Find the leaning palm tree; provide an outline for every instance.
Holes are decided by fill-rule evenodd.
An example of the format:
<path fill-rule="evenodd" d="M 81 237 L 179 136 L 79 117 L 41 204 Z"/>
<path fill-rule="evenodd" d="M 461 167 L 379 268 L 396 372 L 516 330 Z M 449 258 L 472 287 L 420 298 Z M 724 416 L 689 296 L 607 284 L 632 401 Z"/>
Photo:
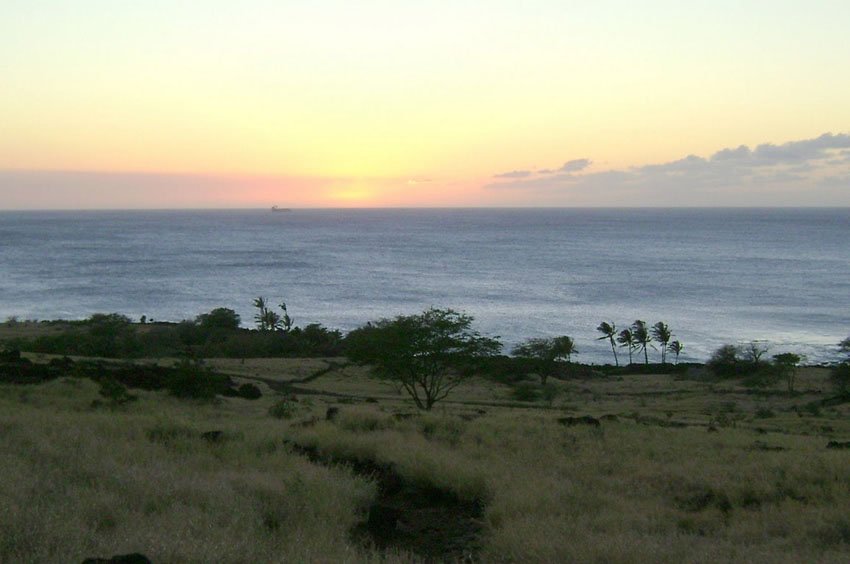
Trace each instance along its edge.
<path fill-rule="evenodd" d="M 669 350 L 675 354 L 675 363 L 678 364 L 679 356 L 683 349 L 684 348 L 681 342 L 676 340 L 669 344 Z"/>
<path fill-rule="evenodd" d="M 651 332 L 653 338 L 660 343 L 661 349 L 661 363 L 666 364 L 666 355 L 669 341 L 672 337 L 672 334 L 668 326 L 663 322 L 659 321 L 652 327 Z"/>
<path fill-rule="evenodd" d="M 596 330 L 604 335 L 596 339 L 599 340 L 609 340 L 615 360 L 615 365 L 619 366 L 618 358 L 615 345 L 615 341 L 617 336 L 616 326 L 614 322 L 608 322 L 602 321 Z"/>
<path fill-rule="evenodd" d="M 622 329 L 617 338 L 617 342 L 622 346 L 628 348 L 629 356 L 629 364 L 632 364 L 633 354 L 637 347 L 636 341 L 631 329 Z"/>
<path fill-rule="evenodd" d="M 291 330 L 293 325 L 293 319 L 289 316 L 287 307 L 284 301 L 279 306 L 283 313 L 280 319 L 280 328 L 283 332 L 287 333 Z"/>
<path fill-rule="evenodd" d="M 652 336 L 650 334 L 645 322 L 641 320 L 637 320 L 631 325 L 631 330 L 638 348 L 643 350 L 645 358 L 645 364 L 648 364 L 648 355 L 647 348 L 652 340 Z"/>

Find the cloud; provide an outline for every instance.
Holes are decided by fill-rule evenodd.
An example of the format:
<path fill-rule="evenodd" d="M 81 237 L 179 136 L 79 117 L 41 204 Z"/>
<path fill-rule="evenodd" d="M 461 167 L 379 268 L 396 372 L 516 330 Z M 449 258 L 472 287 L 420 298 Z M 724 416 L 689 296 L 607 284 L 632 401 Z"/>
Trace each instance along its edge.
<path fill-rule="evenodd" d="M 515 170 L 513 171 L 507 172 L 494 175 L 494 178 L 517 179 L 530 177 L 532 174 L 532 172 L 528 170 Z"/>
<path fill-rule="evenodd" d="M 576 159 L 565 162 L 560 168 L 554 169 L 542 169 L 535 171 L 541 175 L 548 175 L 560 173 L 568 173 L 581 171 L 588 167 L 592 162 L 590 159 L 584 158 Z"/>
<path fill-rule="evenodd" d="M 503 194 L 514 193 L 538 205 L 684 206 L 769 205 L 850 205 L 850 184 L 845 182 L 850 172 L 850 135 L 826 133 L 818 137 L 779 144 L 763 143 L 752 149 L 745 145 L 720 149 L 709 156 L 689 155 L 671 161 L 632 167 L 626 169 L 595 172 L 578 175 L 572 173 L 583 170 L 592 162 L 588 159 L 574 159 L 557 170 L 543 169 L 534 178 L 515 178 L 511 181 L 487 184 L 486 188 L 497 189 Z"/>
<path fill-rule="evenodd" d="M 588 167 L 592 162 L 590 159 L 584 158 L 574 159 L 566 162 L 558 171 L 561 172 L 575 172 L 580 171 Z"/>

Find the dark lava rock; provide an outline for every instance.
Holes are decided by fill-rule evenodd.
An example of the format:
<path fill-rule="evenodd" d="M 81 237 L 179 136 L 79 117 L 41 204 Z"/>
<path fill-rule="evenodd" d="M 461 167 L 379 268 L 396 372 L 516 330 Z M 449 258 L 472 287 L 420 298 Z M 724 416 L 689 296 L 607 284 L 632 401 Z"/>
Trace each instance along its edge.
<path fill-rule="evenodd" d="M 772 451 L 784 451 L 788 449 L 784 448 L 786 447 L 769 445 L 761 441 L 755 441 L 751 447 L 751 450 Z"/>
<path fill-rule="evenodd" d="M 829 441 L 826 448 L 831 449 L 850 449 L 850 441 L 846 441 L 842 442 L 838 441 Z"/>
<path fill-rule="evenodd" d="M 209 442 L 214 443 L 218 443 L 224 441 L 224 432 L 220 430 L 215 430 L 211 431 L 208 431 L 201 434 L 201 438 Z"/>
<path fill-rule="evenodd" d="M 338 416 L 340 411 L 338 407 L 329 407 L 326 412 L 326 414 L 325 418 L 327 421 L 331 421 L 335 420 Z"/>
<path fill-rule="evenodd" d="M 601 425 L 599 419 L 589 416 L 582 416 L 576 417 L 569 416 L 565 417 L 562 417 L 557 420 L 560 424 L 567 426 L 586 425 L 599 428 Z"/>
<path fill-rule="evenodd" d="M 152 564 L 150 560 L 145 556 L 139 553 L 132 553 L 128 554 L 111 556 L 111 558 L 86 558 L 81 564 Z"/>

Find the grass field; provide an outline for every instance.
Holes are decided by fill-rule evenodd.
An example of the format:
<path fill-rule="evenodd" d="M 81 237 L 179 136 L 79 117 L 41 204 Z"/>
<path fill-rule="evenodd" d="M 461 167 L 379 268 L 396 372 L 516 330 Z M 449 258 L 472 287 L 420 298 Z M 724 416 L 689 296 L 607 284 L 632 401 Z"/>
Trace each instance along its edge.
<path fill-rule="evenodd" d="M 280 359 L 212 360 L 210 367 L 259 386 L 264 395 L 257 401 L 223 397 L 211 403 L 178 400 L 159 392 L 135 391 L 140 400 L 112 408 L 99 401 L 98 388 L 91 380 L 68 377 L 37 385 L 1 385 L 0 390 L 0 562 L 78 562 L 87 557 L 139 552 L 156 562 L 335 562 L 439 560 L 573 562 L 847 562 L 850 555 L 850 450 L 826 449 L 829 440 L 850 441 L 850 406 L 818 407 L 829 392 L 826 369 L 802 368 L 793 397 L 777 389 L 754 392 L 731 381 L 713 383 L 656 375 L 553 382 L 559 394 L 547 401 L 518 402 L 509 386 L 473 379 L 429 413 L 419 413 L 398 389 L 339 359 Z M 376 508 L 391 512 L 392 532 L 383 539 L 356 532 L 382 526 Z M 601 418 L 601 426 L 561 424 L 559 418 L 584 415 Z M 286 401 L 286 419 L 270 416 L 269 408 Z M 207 431 L 223 431 L 212 440 L 201 435 Z M 387 475 L 402 486 L 386 488 Z M 336 408 L 339 414 L 327 421 L 328 408 Z"/>

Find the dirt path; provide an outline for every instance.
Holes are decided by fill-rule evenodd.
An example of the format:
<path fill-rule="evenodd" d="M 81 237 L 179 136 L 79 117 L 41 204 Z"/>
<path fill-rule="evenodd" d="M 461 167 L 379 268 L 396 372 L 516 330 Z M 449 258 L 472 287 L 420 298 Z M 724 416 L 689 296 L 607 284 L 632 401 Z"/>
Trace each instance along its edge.
<path fill-rule="evenodd" d="M 370 460 L 344 459 L 320 454 L 315 448 L 300 445 L 291 441 L 284 441 L 294 452 L 306 457 L 312 462 L 324 465 L 345 465 L 355 473 L 377 482 L 378 494 L 370 508 L 366 520 L 356 526 L 351 532 L 352 538 L 361 543 L 382 549 L 393 548 L 405 550 L 432 561 L 455 562 L 474 562 L 481 547 L 481 539 L 484 529 L 482 520 L 485 506 L 483 501 L 467 501 L 459 499 L 453 492 L 428 485 L 416 484 L 406 481 L 389 465 Z"/>

